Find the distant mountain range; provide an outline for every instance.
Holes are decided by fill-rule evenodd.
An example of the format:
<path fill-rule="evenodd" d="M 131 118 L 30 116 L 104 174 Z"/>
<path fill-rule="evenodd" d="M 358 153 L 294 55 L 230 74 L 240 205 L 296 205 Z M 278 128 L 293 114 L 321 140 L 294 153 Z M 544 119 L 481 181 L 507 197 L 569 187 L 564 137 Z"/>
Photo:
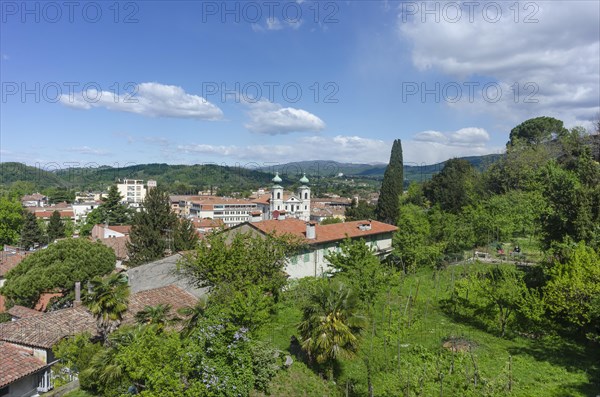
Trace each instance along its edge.
<path fill-rule="evenodd" d="M 320 177 L 346 176 L 359 177 L 363 177 L 382 178 L 388 164 L 382 163 L 367 164 L 361 163 L 342 163 L 334 161 L 322 160 L 309 161 L 293 162 L 284 164 L 280 164 L 258 168 L 261 171 L 271 173 L 278 172 L 282 175 L 299 175 L 305 172 L 307 176 Z M 446 162 L 440 162 L 435 164 L 427 165 L 405 164 L 404 169 L 405 178 L 410 180 L 417 176 L 427 179 L 439 172 L 443 167 Z M 462 157 L 468 161 L 476 168 L 480 170 L 484 169 L 501 158 L 502 154 L 488 154 L 490 155 Z"/>
<path fill-rule="evenodd" d="M 7 186 L 17 181 L 30 182 L 39 190 L 52 187 L 87 190 L 103 190 L 118 179 L 126 178 L 147 180 L 154 179 L 160 184 L 168 186 L 174 191 L 188 192 L 218 186 L 223 189 L 245 190 L 268 184 L 277 170 L 286 184 L 297 183 L 297 177 L 303 173 L 312 178 L 328 178 L 341 176 L 354 178 L 379 179 L 383 177 L 386 167 L 384 163 L 366 164 L 345 163 L 323 160 L 315 160 L 289 163 L 251 169 L 247 168 L 215 165 L 190 165 L 144 164 L 116 168 L 108 166 L 93 168 L 74 168 L 47 170 L 13 162 L 0 163 L 0 185 Z M 421 181 L 429 179 L 443 168 L 445 162 L 429 165 L 419 165 L 405 164 L 404 173 L 406 181 Z M 499 159 L 503 155 L 491 154 L 492 155 L 464 157 L 478 169 L 484 169 Z"/>

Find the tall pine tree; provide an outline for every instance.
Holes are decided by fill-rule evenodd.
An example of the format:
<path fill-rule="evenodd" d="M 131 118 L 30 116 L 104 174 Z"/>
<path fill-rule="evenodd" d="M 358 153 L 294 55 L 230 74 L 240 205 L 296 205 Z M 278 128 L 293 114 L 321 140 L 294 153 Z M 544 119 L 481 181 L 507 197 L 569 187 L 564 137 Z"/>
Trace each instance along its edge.
<path fill-rule="evenodd" d="M 52 241 L 56 239 L 65 237 L 65 225 L 60 215 L 59 211 L 55 210 L 50 218 L 47 229 L 47 233 L 49 241 Z"/>
<path fill-rule="evenodd" d="M 28 250 L 33 247 L 37 244 L 41 244 L 46 239 L 37 221 L 36 217 L 32 212 L 26 211 L 22 230 L 21 235 L 20 244 L 21 248 Z"/>
<path fill-rule="evenodd" d="M 135 266 L 155 260 L 163 257 L 167 251 L 171 251 L 175 248 L 173 239 L 175 223 L 177 221 L 177 217 L 171 210 L 170 202 L 168 193 L 160 187 L 149 189 L 145 199 L 142 210 L 134 215 L 132 228 L 129 236 L 131 241 L 128 243 L 129 261 L 129 266 Z"/>
<path fill-rule="evenodd" d="M 183 251 L 192 250 L 198 247 L 198 235 L 195 228 L 193 223 L 188 219 L 178 219 L 174 224 L 174 231 L 173 235 L 174 241 L 174 247 L 176 251 Z"/>
<path fill-rule="evenodd" d="M 122 197 L 116 185 L 112 185 L 109 189 L 107 198 L 102 205 L 101 205 L 105 214 L 105 221 L 112 225 L 130 224 L 131 220 L 132 214 L 130 209 L 126 205 L 122 204 Z"/>
<path fill-rule="evenodd" d="M 397 139 L 393 144 L 389 163 L 384 174 L 376 211 L 377 219 L 390 224 L 396 225 L 399 214 L 399 201 L 400 197 L 403 192 L 403 158 L 401 140 Z"/>

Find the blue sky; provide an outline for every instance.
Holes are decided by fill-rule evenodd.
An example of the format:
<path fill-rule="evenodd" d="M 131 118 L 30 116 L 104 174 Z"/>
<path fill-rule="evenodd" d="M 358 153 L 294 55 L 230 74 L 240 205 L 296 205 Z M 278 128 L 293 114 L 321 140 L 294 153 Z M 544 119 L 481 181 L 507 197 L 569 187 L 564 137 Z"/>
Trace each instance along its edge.
<path fill-rule="evenodd" d="M 499 2 L 392 2 L 378 1 L 318 2 L 306 0 L 281 2 L 189 1 L 73 2 L 71 8 L 62 2 L 1 2 L 0 66 L 2 89 L 0 124 L 0 161 L 19 161 L 39 166 L 116 165 L 164 162 L 173 164 L 220 163 L 232 165 L 276 163 L 315 159 L 351 162 L 386 162 L 393 139 L 402 139 L 405 162 L 422 164 L 442 161 L 452 157 L 502 152 L 511 128 L 528 118 L 546 115 L 564 120 L 567 126 L 589 126 L 600 110 L 600 7 L 597 1 Z"/>

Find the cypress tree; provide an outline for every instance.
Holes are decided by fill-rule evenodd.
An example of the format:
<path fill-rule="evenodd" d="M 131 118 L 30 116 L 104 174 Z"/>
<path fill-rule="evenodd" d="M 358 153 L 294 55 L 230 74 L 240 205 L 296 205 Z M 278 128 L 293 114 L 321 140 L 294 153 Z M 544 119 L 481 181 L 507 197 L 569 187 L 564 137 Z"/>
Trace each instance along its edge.
<path fill-rule="evenodd" d="M 26 211 L 22 230 L 21 234 L 20 245 L 22 248 L 28 250 L 33 247 L 37 244 L 41 244 L 45 239 L 42 231 L 40 227 L 34 214 L 28 211 Z"/>
<path fill-rule="evenodd" d="M 135 266 L 155 260 L 164 257 L 165 251 L 174 249 L 173 238 L 174 228 L 177 217 L 171 210 L 170 202 L 168 193 L 160 187 L 156 187 L 149 190 L 144 201 L 143 209 L 135 214 L 133 220 L 132 228 L 129 236 L 131 241 L 128 243 L 129 261 L 130 265 Z"/>
<path fill-rule="evenodd" d="M 384 174 L 377 207 L 376 211 L 377 219 L 383 222 L 396 225 L 399 214 L 399 202 L 400 196 L 403 192 L 403 158 L 401 140 L 397 139 L 393 144 L 389 163 Z"/>
<path fill-rule="evenodd" d="M 50 218 L 47 229 L 47 234 L 50 241 L 60 238 L 65 238 L 65 225 L 61 218 L 59 211 L 55 210 Z"/>

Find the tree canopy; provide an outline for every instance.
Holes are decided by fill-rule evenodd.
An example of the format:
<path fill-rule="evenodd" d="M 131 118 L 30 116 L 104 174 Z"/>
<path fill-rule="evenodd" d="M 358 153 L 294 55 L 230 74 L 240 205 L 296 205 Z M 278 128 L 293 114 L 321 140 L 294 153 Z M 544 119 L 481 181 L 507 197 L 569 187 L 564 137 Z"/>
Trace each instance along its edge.
<path fill-rule="evenodd" d="M 62 292 L 71 293 L 74 289 L 75 282 L 79 281 L 84 283 L 96 276 L 107 274 L 114 269 L 116 259 L 113 250 L 100 243 L 95 243 L 85 239 L 79 238 L 77 239 L 65 239 L 49 245 L 46 249 L 38 251 L 29 255 L 7 274 L 5 284 L 0 290 L 10 304 L 22 305 L 28 307 L 33 307 L 42 292 L 58 290 Z"/>

